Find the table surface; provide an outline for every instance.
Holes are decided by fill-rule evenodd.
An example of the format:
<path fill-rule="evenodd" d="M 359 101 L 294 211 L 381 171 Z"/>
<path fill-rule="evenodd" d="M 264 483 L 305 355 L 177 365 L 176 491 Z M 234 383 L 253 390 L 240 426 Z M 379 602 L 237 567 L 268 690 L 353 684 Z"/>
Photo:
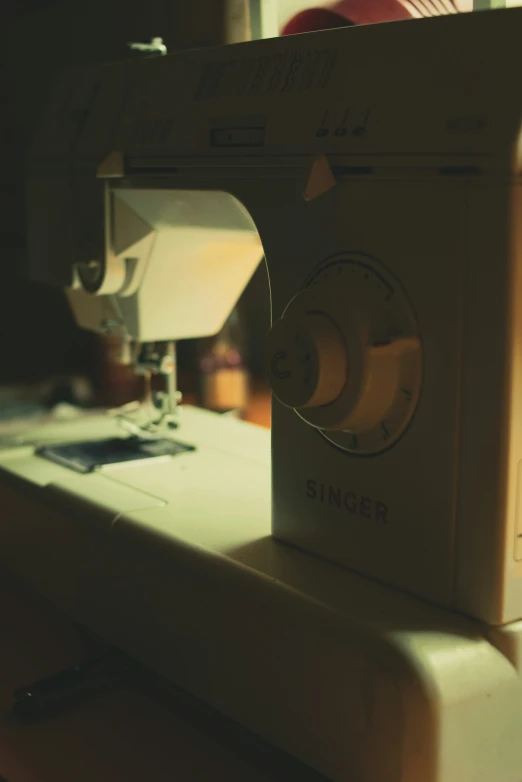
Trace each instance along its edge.
<path fill-rule="evenodd" d="M 100 641 L 9 575 L 0 571 L 0 782 L 184 782 L 285 782 L 292 780 L 315 782 L 323 779 L 286 756 L 263 744 L 224 718 L 198 704 L 180 691 L 174 691 L 152 674 L 136 666 L 121 684 L 100 694 L 93 694 L 62 713 L 34 724 L 17 722 L 9 716 L 15 689 L 71 667 L 104 651 Z M 265 388 L 253 391 L 245 418 L 260 425 L 270 426 L 270 398 Z"/>

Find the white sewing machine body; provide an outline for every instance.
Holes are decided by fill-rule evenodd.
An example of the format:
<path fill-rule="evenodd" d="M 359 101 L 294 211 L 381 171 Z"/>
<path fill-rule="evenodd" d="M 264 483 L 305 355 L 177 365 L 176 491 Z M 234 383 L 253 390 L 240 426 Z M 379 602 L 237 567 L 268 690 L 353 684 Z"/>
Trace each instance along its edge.
<path fill-rule="evenodd" d="M 521 651 L 522 622 L 492 629 L 274 541 L 270 528 L 270 435 L 266 430 L 191 407 L 183 408 L 178 440 L 199 446 L 197 452 L 107 467 L 84 476 L 34 454 L 42 444 L 115 436 L 119 430 L 107 416 L 49 425 L 25 432 L 23 441 L 0 452 L 2 504 L 11 510 L 0 518 L 1 561 L 36 590 L 99 635 L 272 744 L 283 749 L 336 782 L 479 782 L 484 778 L 502 782 L 519 782 L 522 759 L 520 728 L 522 717 Z"/>
<path fill-rule="evenodd" d="M 82 476 L 40 458 L 29 444 L 2 453 L 2 489 L 18 511 L 1 527 L 1 559 L 88 625 L 231 716 L 335 779 L 371 782 L 519 782 L 522 775 L 520 643 L 522 608 L 522 518 L 518 500 L 522 434 L 520 415 L 522 307 L 520 140 L 522 102 L 508 81 L 518 73 L 522 11 L 516 10 L 331 31 L 73 72 L 59 85 L 33 149 L 29 198 L 33 278 L 66 287 L 80 323 L 93 329 L 121 313 L 134 338 L 152 340 L 198 336 L 217 330 L 265 252 L 275 326 L 269 345 L 270 373 L 275 392 L 272 423 L 272 533 L 277 539 L 322 557 L 317 560 L 270 539 L 267 438 L 243 424 L 188 410 L 174 438 L 197 445 L 196 452 L 107 468 Z M 95 296 L 80 290 L 74 265 L 91 263 L 94 249 L 108 259 L 104 283 Z M 75 441 L 83 423 L 27 434 L 27 441 Z M 227 259 L 228 296 L 211 298 L 220 272 L 211 258 Z M 106 420 L 87 428 L 90 439 L 112 430 Z M 391 587 L 327 564 L 329 559 Z M 33 513 L 46 506 L 44 532 Z M 193 230 L 207 214 L 206 234 Z M 173 294 L 167 270 L 172 246 Z M 315 378 L 315 397 L 303 389 Z"/>

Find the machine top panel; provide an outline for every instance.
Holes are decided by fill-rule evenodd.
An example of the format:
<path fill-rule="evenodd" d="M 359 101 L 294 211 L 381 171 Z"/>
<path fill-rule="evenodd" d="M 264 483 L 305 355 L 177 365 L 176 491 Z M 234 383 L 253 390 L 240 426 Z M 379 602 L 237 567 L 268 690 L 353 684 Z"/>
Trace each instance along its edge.
<path fill-rule="evenodd" d="M 32 149 L 32 165 L 60 164 L 96 165 L 113 150 L 123 151 L 128 159 L 147 161 L 153 167 L 161 161 L 180 161 L 200 158 L 208 166 L 208 157 L 268 162 L 273 156 L 292 158 L 323 153 L 362 160 L 379 158 L 383 165 L 445 165 L 518 172 L 522 95 L 517 87 L 522 68 L 519 43 L 522 38 L 522 8 L 511 9 L 338 29 L 213 48 L 180 52 L 167 56 L 69 70 L 58 80 Z"/>

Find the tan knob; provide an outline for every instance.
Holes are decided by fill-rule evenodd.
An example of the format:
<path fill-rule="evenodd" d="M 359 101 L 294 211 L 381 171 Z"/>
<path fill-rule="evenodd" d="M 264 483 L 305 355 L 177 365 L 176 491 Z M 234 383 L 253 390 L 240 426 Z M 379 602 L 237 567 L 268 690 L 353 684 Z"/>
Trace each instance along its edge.
<path fill-rule="evenodd" d="M 274 394 L 284 405 L 294 408 L 303 408 L 324 406 L 334 401 L 340 394 L 347 380 L 348 366 L 346 348 L 341 332 L 329 317 L 321 313 L 310 313 L 298 318 L 290 317 L 279 319 L 273 326 L 267 340 L 267 373 Z"/>

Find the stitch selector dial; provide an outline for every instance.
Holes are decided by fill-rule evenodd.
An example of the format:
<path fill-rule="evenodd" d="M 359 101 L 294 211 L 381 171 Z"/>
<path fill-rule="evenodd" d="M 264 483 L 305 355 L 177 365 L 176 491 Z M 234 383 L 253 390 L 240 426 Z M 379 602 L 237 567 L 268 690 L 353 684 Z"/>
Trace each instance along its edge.
<path fill-rule="evenodd" d="M 300 317 L 285 316 L 275 324 L 269 335 L 269 351 L 271 355 L 271 383 L 273 391 L 283 404 L 296 408 L 311 408 L 330 404 L 339 396 L 345 384 L 347 376 L 347 354 L 342 334 L 334 322 L 325 313 L 315 312 L 308 312 Z"/>
<path fill-rule="evenodd" d="M 330 259 L 319 266 L 287 307 L 282 318 L 274 323 L 267 343 L 268 373 L 273 392 L 282 404 L 293 408 L 308 423 L 316 428 L 333 444 L 354 454 L 371 455 L 387 449 L 399 439 L 410 422 L 419 398 L 422 375 L 421 345 L 415 317 L 405 294 L 396 281 L 373 260 L 361 255 L 351 254 Z"/>

